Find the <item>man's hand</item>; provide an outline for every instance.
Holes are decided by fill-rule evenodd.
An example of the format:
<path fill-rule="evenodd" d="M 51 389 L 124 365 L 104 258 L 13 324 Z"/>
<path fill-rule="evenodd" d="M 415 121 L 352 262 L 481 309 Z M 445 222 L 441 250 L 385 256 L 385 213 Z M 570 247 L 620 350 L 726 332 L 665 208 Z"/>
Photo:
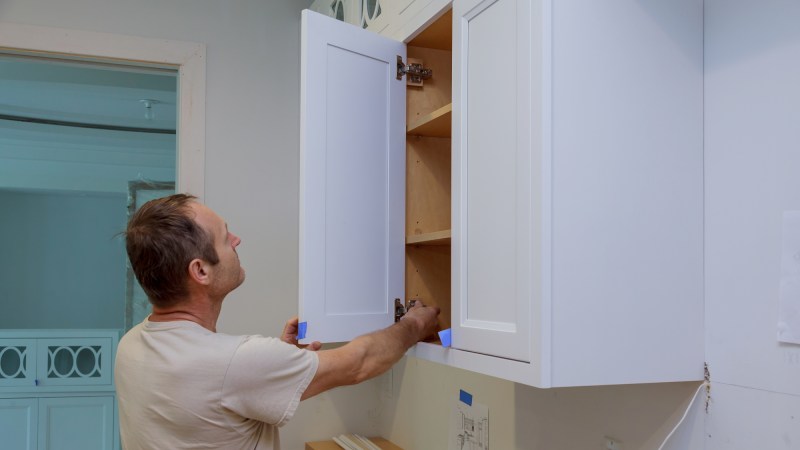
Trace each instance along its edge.
<path fill-rule="evenodd" d="M 322 345 L 320 342 L 316 341 L 306 345 L 300 345 L 297 338 L 298 332 L 298 324 L 299 320 L 297 316 L 295 316 L 288 320 L 285 325 L 280 339 L 285 342 L 296 346 L 299 348 L 314 351 L 319 350 Z"/>
<path fill-rule="evenodd" d="M 410 308 L 408 310 L 401 320 L 413 320 L 419 331 L 418 340 L 422 340 L 432 335 L 437 331 L 438 325 L 438 316 L 441 310 L 437 307 L 427 307 L 420 301 L 416 301 L 414 305 Z"/>

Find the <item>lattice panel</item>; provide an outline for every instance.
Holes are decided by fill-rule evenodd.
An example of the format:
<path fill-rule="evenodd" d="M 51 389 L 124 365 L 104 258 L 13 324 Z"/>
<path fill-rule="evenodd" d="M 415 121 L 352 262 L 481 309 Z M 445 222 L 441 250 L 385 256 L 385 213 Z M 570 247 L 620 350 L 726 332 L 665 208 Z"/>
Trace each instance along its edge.
<path fill-rule="evenodd" d="M 343 0 L 335 0 L 330 4 L 331 12 L 333 13 L 330 15 L 340 21 L 345 21 L 345 4 Z"/>
<path fill-rule="evenodd" d="M 114 352 L 117 342 L 118 331 L 114 330 L 0 330 L 0 399 L 3 393 L 35 393 L 35 395 L 51 392 L 113 391 L 113 368 Z"/>
<path fill-rule="evenodd" d="M 0 346 L 0 380 L 19 379 L 24 379 L 30 376 L 28 358 L 28 346 Z"/>
<path fill-rule="evenodd" d="M 99 378 L 103 375 L 102 346 L 80 345 L 74 345 L 70 346 L 47 346 L 47 379 L 80 378 Z"/>
<path fill-rule="evenodd" d="M 375 20 L 382 14 L 381 0 L 362 0 L 361 17 L 361 24 L 362 28 L 366 28 Z"/>

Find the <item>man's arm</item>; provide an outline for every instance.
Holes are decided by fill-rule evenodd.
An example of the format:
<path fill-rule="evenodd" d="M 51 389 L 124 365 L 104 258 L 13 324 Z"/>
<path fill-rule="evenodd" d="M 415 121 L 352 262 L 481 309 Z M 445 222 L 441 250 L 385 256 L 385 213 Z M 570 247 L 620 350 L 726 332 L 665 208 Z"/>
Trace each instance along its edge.
<path fill-rule="evenodd" d="M 426 307 L 418 303 L 415 307 L 410 308 L 402 320 L 382 330 L 361 336 L 339 348 L 318 351 L 319 364 L 316 374 L 300 399 L 303 400 L 338 386 L 357 384 L 382 374 L 394 365 L 405 353 L 414 344 L 435 332 L 438 321 L 439 307 Z"/>

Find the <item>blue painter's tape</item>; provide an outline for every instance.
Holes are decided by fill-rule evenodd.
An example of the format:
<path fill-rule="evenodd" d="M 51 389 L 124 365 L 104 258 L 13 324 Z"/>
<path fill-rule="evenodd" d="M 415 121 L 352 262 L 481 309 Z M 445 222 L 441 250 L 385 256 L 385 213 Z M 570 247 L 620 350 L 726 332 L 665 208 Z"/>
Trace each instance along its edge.
<path fill-rule="evenodd" d="M 470 406 L 472 405 L 472 395 L 467 392 L 463 390 L 460 390 L 460 401 Z"/>
<path fill-rule="evenodd" d="M 439 336 L 443 347 L 450 347 L 451 345 L 452 340 L 451 333 L 451 329 L 447 329 L 439 332 L 438 333 Z"/>
<path fill-rule="evenodd" d="M 297 338 L 298 340 L 303 339 L 305 339 L 307 330 L 307 322 L 300 322 L 298 325 L 298 331 Z"/>

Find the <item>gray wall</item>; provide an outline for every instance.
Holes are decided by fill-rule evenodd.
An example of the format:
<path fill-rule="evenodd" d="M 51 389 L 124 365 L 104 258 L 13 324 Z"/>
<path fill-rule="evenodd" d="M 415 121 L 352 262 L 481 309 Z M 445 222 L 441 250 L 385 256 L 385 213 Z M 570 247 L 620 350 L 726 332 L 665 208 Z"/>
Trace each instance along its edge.
<path fill-rule="evenodd" d="M 0 222 L 0 244 L 2 251 L 0 262 L 0 328 L 122 328 L 125 297 L 125 254 L 122 240 L 114 236 L 124 229 L 127 212 L 127 199 L 123 194 L 107 195 L 16 192 L 0 190 L 0 210 L 3 218 Z"/>

